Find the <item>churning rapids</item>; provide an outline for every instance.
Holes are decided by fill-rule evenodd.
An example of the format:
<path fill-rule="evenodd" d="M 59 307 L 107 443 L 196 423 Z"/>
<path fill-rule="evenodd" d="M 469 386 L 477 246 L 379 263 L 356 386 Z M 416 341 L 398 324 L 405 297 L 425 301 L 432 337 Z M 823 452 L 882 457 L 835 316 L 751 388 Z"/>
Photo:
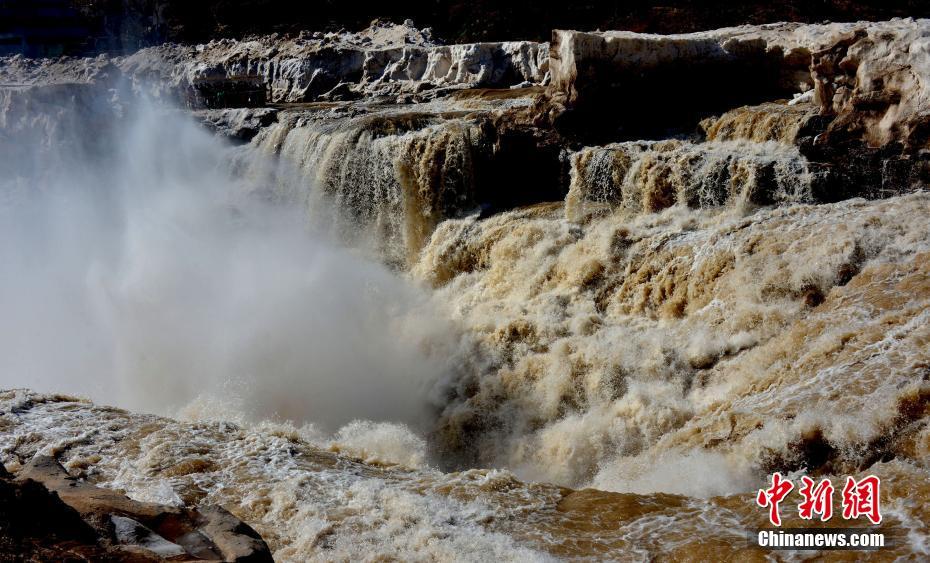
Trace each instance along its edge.
<path fill-rule="evenodd" d="M 799 74 L 798 51 L 782 49 L 788 94 L 711 108 L 672 133 L 651 131 L 602 143 L 525 117 L 569 109 L 584 120 L 582 63 L 565 59 L 598 56 L 591 37 L 545 45 L 513 43 L 464 46 L 356 47 L 349 36 L 338 51 L 312 51 L 333 82 L 295 62 L 298 40 L 262 56 L 263 40 L 212 43 L 201 48 L 160 47 L 124 58 L 34 62 L 4 58 L 0 94 L 0 389 L 0 459 L 14 475 L 37 453 L 56 457 L 69 473 L 136 499 L 174 506 L 221 505 L 262 534 L 278 560 L 501 560 L 598 559 L 765 560 L 746 535 L 768 521 L 753 499 L 771 471 L 826 476 L 873 474 L 882 477 L 888 558 L 926 558 L 930 550 L 930 198 L 903 169 L 922 126 L 900 108 L 880 119 L 837 108 L 831 125 L 819 107 L 827 84 L 840 96 L 818 57 L 852 29 L 836 26 L 742 28 L 674 39 L 705 45 L 687 56 L 718 57 L 707 42 L 729 46 L 744 34 L 809 45 Z M 632 53 L 659 52 L 646 67 L 660 74 L 664 42 L 606 35 Z M 268 86 L 259 107 L 217 107 L 256 84 Z M 901 154 L 873 150 L 873 132 L 907 137 Z M 842 119 L 863 143 L 820 146 Z M 887 23 L 901 37 L 930 36 L 928 22 Z M 876 64 L 863 46 L 857 56 L 863 73 Z"/>

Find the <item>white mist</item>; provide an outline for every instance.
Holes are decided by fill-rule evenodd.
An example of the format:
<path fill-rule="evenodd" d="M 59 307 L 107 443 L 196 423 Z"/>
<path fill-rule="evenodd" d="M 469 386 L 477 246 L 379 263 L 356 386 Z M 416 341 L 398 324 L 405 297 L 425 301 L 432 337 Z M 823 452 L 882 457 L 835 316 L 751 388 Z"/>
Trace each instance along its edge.
<path fill-rule="evenodd" d="M 417 425 L 423 418 L 429 384 L 456 368 L 459 340 L 452 326 L 433 311 L 427 297 L 379 265 L 359 258 L 312 234 L 304 214 L 265 202 L 255 195 L 264 189 L 233 176 L 233 149 L 173 111 L 142 108 L 113 130 L 115 142 L 89 156 L 81 151 L 81 131 L 61 128 L 52 140 L 54 160 L 40 170 L 4 161 L 7 179 L 0 203 L 0 388 L 19 387 L 78 394 L 131 409 L 168 413 L 205 394 L 244 407 L 252 417 L 312 421 L 331 431 L 354 419 L 387 420 Z"/>

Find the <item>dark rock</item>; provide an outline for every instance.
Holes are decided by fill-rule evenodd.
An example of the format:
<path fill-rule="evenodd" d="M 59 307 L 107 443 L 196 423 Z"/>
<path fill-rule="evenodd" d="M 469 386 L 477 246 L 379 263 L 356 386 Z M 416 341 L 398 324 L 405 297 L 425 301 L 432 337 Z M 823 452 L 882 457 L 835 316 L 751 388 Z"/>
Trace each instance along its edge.
<path fill-rule="evenodd" d="M 216 79 L 203 78 L 193 81 L 191 98 L 188 102 L 189 107 L 214 109 L 219 108 L 252 108 L 265 106 L 267 98 L 267 92 L 262 77 L 253 75 L 239 76 L 224 76 Z"/>
<path fill-rule="evenodd" d="M 199 110 L 192 112 L 194 116 L 202 122 L 205 126 L 216 134 L 237 142 L 249 142 L 263 128 L 268 126 L 276 121 L 278 110 L 271 108 L 236 108 L 232 109 Z"/>
<path fill-rule="evenodd" d="M 112 561 L 125 560 L 98 542 L 98 533 L 83 520 L 77 511 L 67 505 L 53 492 L 40 483 L 30 479 L 14 481 L 4 468 L 0 477 L 0 561 L 81 561 Z"/>
<path fill-rule="evenodd" d="M 269 548 L 252 528 L 221 507 L 180 508 L 132 500 L 119 492 L 94 486 L 82 479 L 70 476 L 54 458 L 40 455 L 32 459 L 12 481 L 9 475 L 0 477 L 0 557 L 11 559 L 17 554 L 36 560 L 151 561 L 178 561 L 216 560 L 246 562 L 272 562 Z"/>

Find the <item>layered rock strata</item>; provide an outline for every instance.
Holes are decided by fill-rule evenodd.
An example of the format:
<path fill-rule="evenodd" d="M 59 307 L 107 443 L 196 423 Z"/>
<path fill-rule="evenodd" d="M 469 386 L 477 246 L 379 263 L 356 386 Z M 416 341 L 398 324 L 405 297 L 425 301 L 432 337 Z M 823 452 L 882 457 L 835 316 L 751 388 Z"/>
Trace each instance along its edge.
<path fill-rule="evenodd" d="M 15 57 L 2 58 L 5 72 L 0 73 L 0 81 L 17 83 L 59 81 L 84 82 L 95 79 L 98 68 L 115 66 L 138 91 L 193 108 L 259 107 L 269 103 L 285 103 L 382 97 L 405 100 L 430 99 L 457 89 L 481 87 L 498 88 L 542 83 L 546 79 L 548 67 L 548 45 L 530 42 L 478 43 L 446 46 L 436 44 L 420 31 L 408 26 L 383 25 L 376 22 L 375 26 L 357 34 L 301 34 L 293 37 L 265 36 L 239 40 L 221 40 L 195 46 L 168 44 L 144 49 L 125 57 L 100 56 L 95 59 L 65 59 L 37 62 Z"/>
<path fill-rule="evenodd" d="M 666 110 L 654 116 L 672 122 L 695 113 L 711 113 L 743 104 L 754 104 L 790 96 L 794 93 L 814 90 L 814 103 L 823 115 L 836 115 L 830 133 L 865 141 L 872 147 L 900 140 L 913 149 L 922 147 L 926 140 L 922 129 L 927 110 L 922 103 L 926 86 L 918 79 L 927 63 L 926 41 L 930 33 L 930 21 L 898 19 L 879 23 L 866 22 L 822 25 L 782 24 L 737 27 L 689 34 L 661 36 L 621 32 L 598 32 L 554 31 L 550 52 L 553 97 L 567 108 L 582 113 L 616 108 L 615 115 L 625 121 L 643 113 L 644 107 Z M 689 90 L 684 100 L 675 85 L 703 84 L 708 86 Z"/>
<path fill-rule="evenodd" d="M 680 201 L 692 206 L 721 205 L 732 199 L 722 193 L 753 192 L 747 201 L 758 206 L 790 201 L 837 201 L 853 196 L 880 197 L 921 188 L 930 178 L 930 162 L 920 148 L 922 113 L 920 97 L 921 40 L 928 26 L 924 20 L 894 20 L 889 22 L 815 25 L 783 24 L 739 27 L 685 35 L 659 36 L 620 32 L 554 32 L 552 45 L 513 43 L 441 46 L 415 27 L 378 24 L 358 34 L 312 34 L 219 41 L 195 47 L 169 45 L 146 49 L 124 58 L 46 60 L 5 59 L 0 81 L 18 86 L 0 88 L 5 130 L 22 130 L 15 117 L 42 104 L 43 97 L 64 93 L 80 107 L 100 108 L 109 99 L 131 104 L 135 91 L 204 109 L 195 114 L 209 127 L 239 142 L 250 142 L 287 160 L 295 157 L 297 131 L 321 130 L 327 139 L 340 130 L 340 138 L 384 138 L 382 123 L 406 122 L 387 136 L 436 135 L 435 150 L 409 157 L 426 166 L 418 176 L 398 162 L 407 149 L 395 143 L 383 163 L 359 145 L 349 151 L 383 173 L 350 180 L 368 187 L 348 199 L 364 225 L 379 221 L 359 208 L 380 209 L 399 196 L 381 196 L 375 185 L 389 180 L 389 193 L 419 193 L 421 198 L 458 202 L 438 212 L 432 204 L 394 205 L 389 229 L 394 233 L 390 262 L 409 262 L 401 256 L 417 252 L 438 221 L 480 209 L 485 214 L 536 201 L 559 199 L 569 191 L 569 214 L 580 202 L 601 203 L 619 199 L 625 180 L 628 194 L 648 192 L 644 209 L 651 212 Z M 301 149 L 297 169 L 313 169 L 314 185 L 332 196 L 350 178 L 322 161 L 346 150 Z M 539 91 L 528 87 L 504 97 L 484 88 L 546 83 L 551 59 L 552 82 L 532 107 L 526 102 Z M 324 100 L 334 106 L 305 109 L 306 118 L 283 118 L 280 104 Z M 446 126 L 459 118 L 468 135 L 449 152 L 440 140 L 451 130 Z M 673 142 L 612 144 L 580 150 L 591 142 L 668 138 Z M 402 101 L 383 118 L 361 118 L 383 112 L 372 100 Z M 714 89 L 693 89 L 683 98 L 675 83 L 710 83 Z M 452 182 L 448 164 L 423 160 L 459 154 Z M 514 171 L 520 171 L 543 189 L 529 190 Z M 688 175 L 691 187 L 669 187 Z M 407 103 L 434 98 L 440 106 Z M 277 140 L 287 141 L 291 154 L 283 154 Z M 682 190 L 706 195 L 669 195 Z M 799 180 L 784 180 L 797 171 Z"/>

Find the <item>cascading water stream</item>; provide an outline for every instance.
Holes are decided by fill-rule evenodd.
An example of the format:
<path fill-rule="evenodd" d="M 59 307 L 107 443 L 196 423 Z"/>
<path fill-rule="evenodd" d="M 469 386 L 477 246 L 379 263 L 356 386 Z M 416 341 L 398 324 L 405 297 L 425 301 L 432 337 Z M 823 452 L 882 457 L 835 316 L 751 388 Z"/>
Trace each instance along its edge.
<path fill-rule="evenodd" d="M 251 144 L 262 157 L 245 173 L 263 178 L 263 184 L 271 187 L 275 198 L 305 207 L 313 222 L 345 243 L 357 247 L 370 247 L 377 259 L 404 269 L 412 263 L 437 224 L 444 219 L 473 212 L 477 206 L 474 196 L 473 159 L 483 141 L 480 128 L 465 120 L 445 120 L 425 114 L 390 113 L 356 118 L 324 115 L 311 116 L 285 112 L 275 124 L 262 131 Z M 275 159 L 274 164 L 268 165 L 267 158 Z"/>
<path fill-rule="evenodd" d="M 433 46 L 372 50 L 358 38 L 286 40 L 218 41 L 202 49 L 166 45 L 118 60 L 85 60 L 89 83 L 0 85 L 0 390 L 0 429 L 0 462 L 18 473 L 37 455 L 55 456 L 71 474 L 138 499 L 174 506 L 222 505 L 260 532 L 280 560 L 545 560 L 550 557 L 718 559 L 746 555 L 745 532 L 767 524 L 754 495 L 772 472 L 833 478 L 870 472 L 883 478 L 886 525 L 896 557 L 927 553 L 928 495 L 930 421 L 930 197 L 918 187 L 925 155 L 866 144 L 904 130 L 907 143 L 919 143 L 922 124 L 880 105 L 903 97 L 861 96 L 847 111 L 842 92 L 831 98 L 850 126 L 845 144 L 830 144 L 828 126 L 845 123 L 821 104 L 829 79 L 807 72 L 815 36 L 843 42 L 848 25 L 742 28 L 665 39 L 628 33 L 587 34 L 559 31 L 554 86 L 523 88 L 522 77 L 542 84 L 549 62 L 538 44 L 479 44 L 433 50 Z M 708 57 L 718 80 L 732 67 L 714 63 L 764 52 L 766 64 L 785 64 L 782 89 L 819 87 L 813 94 L 737 108 L 704 120 L 713 91 L 681 109 L 699 129 L 646 127 L 650 139 L 584 146 L 601 135 L 580 130 L 596 113 L 571 114 L 571 104 L 592 95 L 588 110 L 611 109 L 584 68 L 609 73 L 611 60 L 624 68 L 610 89 L 657 69 L 660 85 L 681 63 Z M 229 87 L 267 87 L 278 106 L 178 110 L 142 101 L 147 89 L 168 100 L 193 88 L 216 104 Z M 15 59 L 8 74 L 37 77 L 73 64 L 65 59 L 35 65 Z M 895 20 L 881 41 L 899 43 L 919 25 Z M 641 69 L 597 50 L 656 56 Z M 152 72 L 159 84 L 119 84 L 115 65 L 134 80 Z M 817 72 L 853 72 L 851 65 L 820 61 Z M 441 91 L 488 82 L 518 89 Z M 638 106 L 603 116 L 622 123 Z M 323 75 L 344 62 L 349 76 Z M 299 103 L 319 89 L 328 100 Z"/>

